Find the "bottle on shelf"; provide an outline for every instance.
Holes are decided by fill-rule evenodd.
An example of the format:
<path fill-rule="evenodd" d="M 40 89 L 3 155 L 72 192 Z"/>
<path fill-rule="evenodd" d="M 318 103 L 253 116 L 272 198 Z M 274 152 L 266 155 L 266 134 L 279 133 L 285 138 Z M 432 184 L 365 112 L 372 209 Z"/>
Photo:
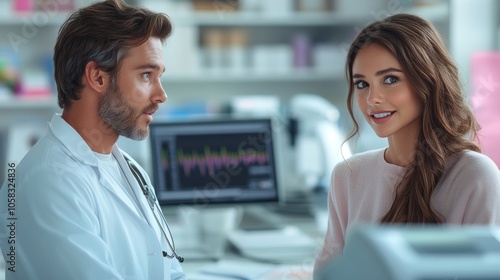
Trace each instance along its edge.
<path fill-rule="evenodd" d="M 224 43 L 224 34 L 221 29 L 217 28 L 207 29 L 202 35 L 203 39 L 203 46 L 204 62 L 203 64 L 205 68 L 211 72 L 216 73 L 220 73 L 224 68 Z"/>
<path fill-rule="evenodd" d="M 228 69 L 233 73 L 241 74 L 247 72 L 249 67 L 248 46 L 249 37 L 248 39 L 248 33 L 245 29 L 239 28 L 234 28 L 229 30 L 227 38 L 227 55 Z"/>
<path fill-rule="evenodd" d="M 294 69 L 308 69 L 311 65 L 311 44 L 310 39 L 308 35 L 303 33 L 294 35 L 292 41 L 294 56 Z"/>

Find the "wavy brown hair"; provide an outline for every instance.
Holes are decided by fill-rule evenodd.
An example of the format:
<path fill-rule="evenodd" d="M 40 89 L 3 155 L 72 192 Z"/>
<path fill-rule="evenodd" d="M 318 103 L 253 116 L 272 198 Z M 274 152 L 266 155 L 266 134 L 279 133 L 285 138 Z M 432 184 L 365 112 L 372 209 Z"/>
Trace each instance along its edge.
<path fill-rule="evenodd" d="M 355 119 L 353 111 L 353 97 L 354 85 L 352 79 L 353 64 L 360 49 L 370 44 L 377 44 L 387 49 L 399 62 L 405 75 L 409 80 L 410 85 L 423 105 L 421 125 L 417 141 L 415 145 L 415 153 L 411 163 L 405 168 L 405 172 L 396 184 L 394 201 L 389 211 L 379 220 L 383 223 L 445 223 L 444 217 L 433 209 L 431 197 L 445 171 L 445 166 L 447 159 L 466 150 L 481 151 L 475 143 L 479 127 L 463 95 L 457 69 L 448 52 L 441 38 L 431 24 L 417 16 L 406 14 L 397 14 L 366 26 L 355 39 L 348 52 L 346 64 L 346 77 L 349 84 L 347 103 L 349 113 L 354 123 L 354 127 L 347 140 L 352 138 L 359 132 L 359 126 Z"/>
<path fill-rule="evenodd" d="M 119 69 L 121 60 L 127 55 L 128 50 L 145 42 L 151 37 L 159 38 L 163 42 L 172 33 L 172 25 L 167 15 L 160 13 L 155 13 L 145 9 L 132 6 L 127 4 L 121 0 L 106 0 L 78 10 L 71 15 L 60 28 L 54 51 L 54 77 L 57 85 L 58 97 L 58 103 L 61 108 L 70 107 L 72 100 L 80 99 L 80 92 L 82 88 L 82 77 L 86 66 L 89 61 L 95 61 L 102 70 L 115 77 Z"/>

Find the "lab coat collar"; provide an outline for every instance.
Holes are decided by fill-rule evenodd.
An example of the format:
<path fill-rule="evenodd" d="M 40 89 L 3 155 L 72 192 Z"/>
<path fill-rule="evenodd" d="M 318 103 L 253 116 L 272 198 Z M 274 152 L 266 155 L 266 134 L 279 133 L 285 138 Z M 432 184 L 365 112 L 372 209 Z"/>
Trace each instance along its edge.
<path fill-rule="evenodd" d="M 61 114 L 55 114 L 52 119 L 50 126 L 50 128 L 56 138 L 66 147 L 67 151 L 74 159 L 79 161 L 86 165 L 94 167 L 97 173 L 99 181 L 102 185 L 112 193 L 138 216 L 141 215 L 134 210 L 136 209 L 124 191 L 120 189 L 115 189 L 112 187 L 110 182 L 105 180 L 102 175 L 102 171 L 98 165 L 98 161 L 95 155 L 88 145 L 77 131 L 66 122 L 61 116 Z M 120 151 L 116 144 L 114 144 L 112 152 L 116 159 L 122 158 Z M 128 180 L 130 180 L 126 167 L 118 160 L 120 166 L 126 175 Z"/>
<path fill-rule="evenodd" d="M 93 152 L 77 131 L 66 122 L 61 116 L 61 114 L 55 114 L 52 118 L 50 125 L 50 129 L 54 135 L 62 144 L 72 156 L 76 160 L 80 161 L 87 165 L 95 167 L 101 173 L 98 166 L 96 157 Z M 149 205 L 137 181 L 131 172 L 123 156 L 124 152 L 120 150 L 118 146 L 114 144 L 112 149 L 112 153 L 117 160 L 128 181 L 132 186 L 133 191 L 139 202 L 139 207 L 142 214 L 138 213 L 128 197 L 124 192 L 116 192 L 109 184 L 101 181 L 102 177 L 100 173 L 99 175 L 101 184 L 109 191 L 116 195 L 136 216 L 142 220 L 141 216 L 144 215 L 147 221 L 153 228 L 153 229 L 161 241 L 161 231 L 156 225 L 156 221 L 151 211 L 147 209 Z M 128 156 L 136 166 L 138 166 L 142 173 L 144 172 L 136 162 Z M 149 179 L 147 184 L 150 184 Z"/>
<path fill-rule="evenodd" d="M 124 158 L 123 153 L 116 144 L 113 147 L 112 153 L 126 178 L 126 180 L 132 189 L 134 195 L 140 205 L 137 206 L 141 209 L 137 209 L 142 212 L 142 215 L 145 215 L 145 209 L 143 204 L 142 206 L 142 199 L 143 193 L 138 191 L 140 188 L 137 181 L 133 175 L 127 163 Z M 116 193 L 122 201 L 126 202 L 129 207 L 133 209 L 137 208 L 132 205 L 128 203 L 132 202 L 130 200 L 123 190 L 118 193 Z M 113 191 L 108 184 L 106 187 L 111 191 Z M 139 215 L 141 214 L 135 213 Z"/>
<path fill-rule="evenodd" d="M 48 126 L 54 135 L 62 144 L 72 156 L 73 158 L 86 164 L 93 166 L 97 166 L 97 160 L 95 156 L 90 148 L 77 131 L 72 127 L 62 118 L 60 113 L 56 113 L 52 118 L 51 122 Z"/>
<path fill-rule="evenodd" d="M 130 198 L 124 189 L 120 187 L 113 187 L 113 183 L 108 180 L 111 179 L 101 175 L 103 174 L 100 166 L 98 164 L 97 169 L 99 173 L 99 181 L 104 188 L 105 188 L 120 201 L 126 205 L 128 209 L 132 211 L 136 216 L 140 218 L 141 214 L 137 211 L 143 211 L 142 209 L 138 209 L 139 206 L 134 205 L 134 201 L 130 199 Z M 133 184 L 129 175 L 129 171 L 127 166 L 123 164 L 122 156 L 120 151 L 116 144 L 113 147 L 112 154 L 116 159 L 120 168 L 122 169 L 124 176 L 125 174 L 126 179 L 129 184 Z M 137 193 L 135 191 L 134 187 L 132 187 L 135 196 L 137 197 Z M 124 187 L 129 187 L 128 185 Z"/>
<path fill-rule="evenodd" d="M 138 182 L 132 173 L 124 157 L 125 156 L 138 168 L 143 175 L 148 184 L 151 185 L 148 176 L 145 176 L 145 171 L 141 168 L 139 164 L 126 153 L 118 148 L 116 144 L 115 144 L 112 152 L 117 160 L 125 175 L 127 180 L 131 185 L 134 193 L 140 205 L 139 206 L 140 210 L 146 219 L 148 223 L 153 229 L 160 240 L 162 239 L 161 234 L 161 229 L 158 227 L 157 222 L 151 209 L 146 199 Z"/>

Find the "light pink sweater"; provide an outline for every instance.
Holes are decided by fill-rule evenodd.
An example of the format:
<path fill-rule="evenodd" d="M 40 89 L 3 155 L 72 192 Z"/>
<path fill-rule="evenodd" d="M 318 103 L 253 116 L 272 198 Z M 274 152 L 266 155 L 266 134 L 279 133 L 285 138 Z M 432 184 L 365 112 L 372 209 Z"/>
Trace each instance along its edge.
<path fill-rule="evenodd" d="M 391 207 L 394 197 L 395 183 L 404 170 L 404 168 L 386 162 L 384 158 L 384 148 L 354 155 L 346 161 L 338 164 L 333 171 L 330 190 L 328 198 L 329 212 L 328 227 L 323 247 L 316 260 L 316 267 L 341 254 L 343 249 L 346 235 L 352 227 L 361 224 L 375 224 Z M 500 225 L 500 173 L 494 162 L 485 155 L 471 151 L 467 151 L 447 163 L 446 171 L 433 194 L 432 201 L 435 210 L 445 217 L 446 224 L 489 224 Z"/>

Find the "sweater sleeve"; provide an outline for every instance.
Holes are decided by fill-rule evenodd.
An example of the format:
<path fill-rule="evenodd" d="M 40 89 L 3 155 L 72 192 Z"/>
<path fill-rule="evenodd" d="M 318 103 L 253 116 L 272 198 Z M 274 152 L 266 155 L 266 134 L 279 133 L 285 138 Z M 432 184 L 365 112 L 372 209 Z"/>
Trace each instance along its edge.
<path fill-rule="evenodd" d="M 343 188 L 346 186 L 346 182 L 343 182 L 339 165 L 334 170 L 332 174 L 331 184 L 328 196 L 328 209 L 329 213 L 328 218 L 328 226 L 323 245 L 316 259 L 315 266 L 315 270 L 327 263 L 332 259 L 340 255 L 341 255 L 344 245 L 344 238 L 346 227 L 347 209 L 346 204 L 347 202 L 344 196 Z"/>
<path fill-rule="evenodd" d="M 456 181 L 465 183 L 462 187 L 468 190 L 463 192 L 469 194 L 464 211 L 463 224 L 483 224 L 500 225 L 500 172 L 494 162 L 483 154 L 473 157 L 468 156 L 468 160 L 464 161 L 464 165 L 460 168 L 459 177 Z"/>
<path fill-rule="evenodd" d="M 446 172 L 440 184 L 433 195 L 433 202 L 437 211 L 445 217 L 446 223 L 453 224 L 480 224 L 500 225 L 500 172 L 494 162 L 486 156 L 477 152 L 467 151 L 461 155 L 457 162 L 452 165 L 450 169 Z"/>

